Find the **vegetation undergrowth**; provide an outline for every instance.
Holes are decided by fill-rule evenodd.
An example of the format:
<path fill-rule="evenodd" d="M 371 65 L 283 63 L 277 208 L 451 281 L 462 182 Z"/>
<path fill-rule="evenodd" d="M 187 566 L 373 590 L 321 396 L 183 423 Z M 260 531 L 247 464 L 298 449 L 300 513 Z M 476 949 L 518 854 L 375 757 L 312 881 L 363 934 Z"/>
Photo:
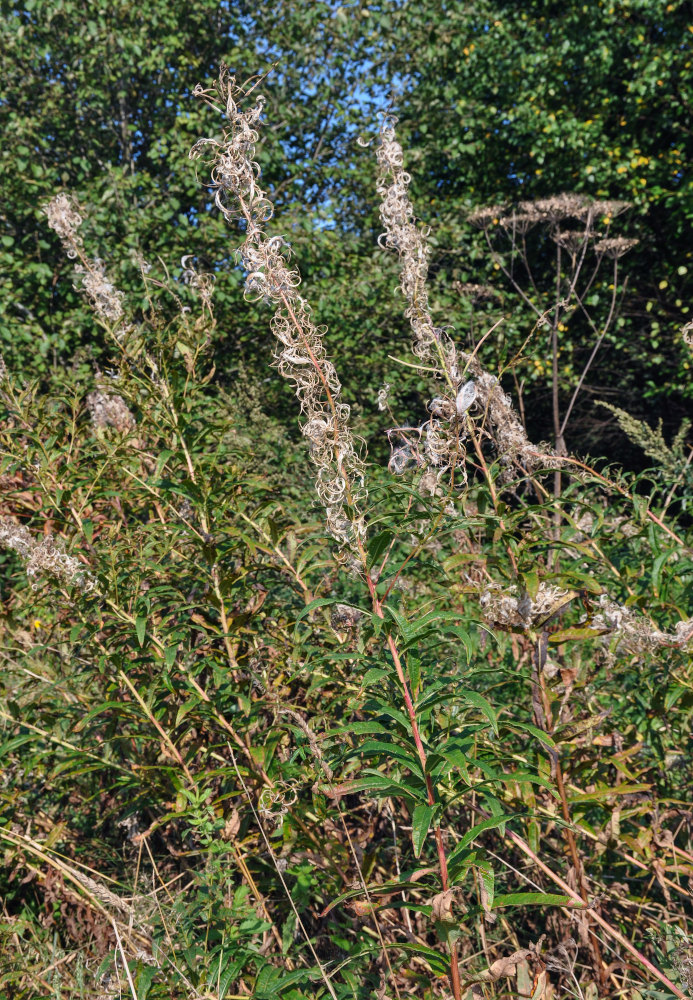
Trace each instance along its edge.
<path fill-rule="evenodd" d="M 670 448 L 641 432 L 660 468 L 637 478 L 568 454 L 566 430 L 587 369 L 572 380 L 568 407 L 560 409 L 558 357 L 568 318 L 580 312 L 594 335 L 591 366 L 618 311 L 619 261 L 632 244 L 608 229 L 626 205 L 567 194 L 473 217 L 489 236 L 489 252 L 519 294 L 538 295 L 523 237 L 530 227 L 557 248 L 551 296 L 537 305 L 531 339 L 548 329 L 553 443 L 534 444 L 505 387 L 522 368 L 522 354 L 495 373 L 484 363 L 487 329 L 464 348 L 431 314 L 427 290 L 429 247 L 415 216 L 394 117 L 385 116 L 375 145 L 382 251 L 398 255 L 401 299 L 412 336 L 395 361 L 430 387 L 425 411 L 400 413 L 391 386 L 376 387 L 391 449 L 387 468 L 370 460 L 341 388 L 350 358 L 330 359 L 286 239 L 270 229 L 273 210 L 255 158 L 266 116 L 257 80 L 241 86 L 223 69 L 216 86 L 195 95 L 225 119 L 220 137 L 198 140 L 191 153 L 217 207 L 240 239 L 236 254 L 247 298 L 264 306 L 274 340 L 273 365 L 296 392 L 302 441 L 263 409 L 263 388 L 239 377 L 230 390 L 212 362 L 214 277 L 188 256 L 177 271 L 140 259 L 142 300 L 131 303 L 110 280 L 107 266 L 81 233 L 87 210 L 63 192 L 44 209 L 112 350 L 109 368 L 96 372 L 79 356 L 56 377 L 25 384 L 20 373 L 2 370 L 2 658 L 3 783 L 0 835 L 5 853 L 0 980 L 10 997 L 158 998 L 461 997 L 684 997 L 693 979 L 690 901 L 693 856 L 687 747 L 693 704 L 691 590 L 693 571 L 685 426 Z M 589 312 L 590 277 L 602 265 L 613 267 L 613 299 L 604 316 Z M 511 242 L 503 251 L 494 242 L 496 224 Z"/>

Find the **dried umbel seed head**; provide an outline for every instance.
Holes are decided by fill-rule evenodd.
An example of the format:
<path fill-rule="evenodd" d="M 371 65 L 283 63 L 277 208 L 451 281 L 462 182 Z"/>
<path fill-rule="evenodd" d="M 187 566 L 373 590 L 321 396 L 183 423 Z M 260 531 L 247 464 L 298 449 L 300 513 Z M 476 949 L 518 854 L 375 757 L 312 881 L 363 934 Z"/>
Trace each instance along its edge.
<path fill-rule="evenodd" d="M 560 230 L 555 232 L 552 237 L 557 244 L 568 251 L 572 255 L 581 251 L 592 234 L 586 229 L 581 230 Z"/>
<path fill-rule="evenodd" d="M 571 218 L 586 220 L 590 214 L 590 200 L 584 196 L 572 193 L 564 193 L 532 202 L 526 202 L 520 203 L 520 210 L 529 213 L 535 212 L 543 221 L 554 223 Z"/>
<path fill-rule="evenodd" d="M 89 393 L 86 398 L 86 402 L 92 423 L 95 428 L 100 429 L 111 426 L 122 433 L 130 432 L 136 425 L 136 419 L 125 403 L 119 396 L 98 389 Z"/>
<path fill-rule="evenodd" d="M 487 229 L 494 225 L 499 224 L 500 220 L 504 215 L 505 211 L 505 207 L 501 205 L 482 207 L 475 210 L 467 217 L 470 224 L 480 229 Z"/>
<path fill-rule="evenodd" d="M 528 210 L 510 214 L 501 218 L 499 224 L 510 233 L 524 235 L 542 219 L 542 215 L 530 206 Z"/>
<path fill-rule="evenodd" d="M 600 218 L 608 223 L 624 212 L 633 207 L 633 203 L 621 200 L 607 199 L 596 201 L 592 203 L 592 210 L 595 218 Z"/>
<path fill-rule="evenodd" d="M 683 326 L 681 331 L 683 342 L 689 347 L 693 349 L 693 321 Z"/>
<path fill-rule="evenodd" d="M 501 298 L 500 293 L 491 286 L 472 283 L 458 283 L 454 284 L 455 289 L 464 297 L 475 303 L 483 301 L 488 301 Z"/>
<path fill-rule="evenodd" d="M 593 250 L 599 254 L 603 254 L 612 259 L 619 259 L 641 242 L 637 239 L 619 238 L 607 238 L 595 243 Z"/>

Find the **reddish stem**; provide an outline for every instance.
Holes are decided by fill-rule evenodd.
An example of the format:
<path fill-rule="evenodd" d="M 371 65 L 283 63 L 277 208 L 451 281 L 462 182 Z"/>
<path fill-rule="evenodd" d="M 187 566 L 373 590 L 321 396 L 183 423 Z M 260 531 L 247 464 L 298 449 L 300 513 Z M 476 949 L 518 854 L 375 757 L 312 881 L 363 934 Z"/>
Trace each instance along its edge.
<path fill-rule="evenodd" d="M 420 734 L 414 706 L 396 644 L 392 636 L 388 634 L 387 641 L 398 678 L 402 687 L 404 700 L 414 740 L 425 781 L 429 807 L 436 804 L 435 792 L 431 776 L 426 771 L 427 758 Z M 434 833 L 441 876 L 442 889 L 445 893 L 449 888 L 449 879 L 446 854 L 440 824 L 435 827 Z M 450 980 L 455 1000 L 461 1000 L 461 986 L 456 946 L 453 942 L 449 942 L 451 964 L 450 969 Z M 372 600 L 374 613 L 383 620 L 384 616 L 381 602 L 378 597 L 374 582 L 367 571 L 366 580 Z"/>

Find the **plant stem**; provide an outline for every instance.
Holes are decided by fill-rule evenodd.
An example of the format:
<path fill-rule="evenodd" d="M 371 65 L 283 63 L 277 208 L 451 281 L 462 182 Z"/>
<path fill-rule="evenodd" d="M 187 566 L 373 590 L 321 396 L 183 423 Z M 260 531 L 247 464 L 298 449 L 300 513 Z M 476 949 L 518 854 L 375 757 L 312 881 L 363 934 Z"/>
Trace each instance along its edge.
<path fill-rule="evenodd" d="M 389 634 L 387 641 L 398 678 L 402 687 L 404 701 L 409 719 L 413 737 L 425 780 L 429 807 L 436 804 L 435 791 L 431 777 L 426 770 L 427 760 L 416 717 L 415 710 L 398 650 L 394 638 Z M 442 891 L 446 892 L 449 888 L 449 880 L 446 853 L 439 822 L 434 829 L 434 833 L 441 877 Z M 461 986 L 457 950 L 455 942 L 449 942 L 450 954 L 450 979 L 454 1000 L 461 1000 Z M 371 595 L 374 612 L 379 618 L 384 619 L 384 612 L 376 591 L 375 584 L 368 572 L 366 572 L 366 581 Z"/>

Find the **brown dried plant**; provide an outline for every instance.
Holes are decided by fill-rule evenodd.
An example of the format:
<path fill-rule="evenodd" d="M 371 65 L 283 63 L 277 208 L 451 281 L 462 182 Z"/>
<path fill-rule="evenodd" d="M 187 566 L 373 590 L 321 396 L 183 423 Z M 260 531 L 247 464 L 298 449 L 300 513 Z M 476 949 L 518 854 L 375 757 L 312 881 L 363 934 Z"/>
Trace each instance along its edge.
<path fill-rule="evenodd" d="M 633 206 L 629 202 L 611 199 L 592 199 L 582 194 L 564 193 L 548 198 L 520 202 L 516 210 L 507 210 L 502 206 L 476 210 L 467 218 L 471 224 L 483 230 L 492 259 L 512 287 L 537 318 L 538 327 L 548 329 L 551 372 L 552 416 L 555 448 L 558 456 L 567 455 L 566 434 L 577 400 L 605 339 L 618 318 L 619 306 L 627 283 L 620 280 L 619 260 L 639 243 L 637 239 L 610 235 L 613 221 Z M 561 403 L 559 359 L 562 338 L 573 316 L 581 317 L 587 324 L 594 338 L 592 349 L 565 405 Z M 553 299 L 543 301 L 533 268 L 527 233 L 538 227 L 555 246 Z M 601 322 L 596 321 L 587 302 L 604 260 L 612 260 L 611 299 L 607 315 Z M 556 472 L 555 495 L 560 488 L 560 473 Z"/>

